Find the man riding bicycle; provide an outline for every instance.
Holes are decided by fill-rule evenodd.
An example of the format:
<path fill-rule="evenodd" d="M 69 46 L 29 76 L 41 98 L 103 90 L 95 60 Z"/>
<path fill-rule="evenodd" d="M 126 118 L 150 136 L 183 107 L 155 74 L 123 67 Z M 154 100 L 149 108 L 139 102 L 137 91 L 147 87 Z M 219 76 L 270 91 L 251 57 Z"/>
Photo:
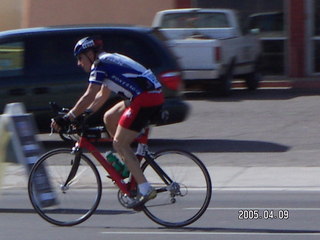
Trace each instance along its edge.
<path fill-rule="evenodd" d="M 89 109 L 95 113 L 106 102 L 112 91 L 121 96 L 127 99 L 118 103 L 109 110 L 105 112 L 103 119 L 108 132 L 113 138 L 113 147 L 125 163 L 138 184 L 138 194 L 128 206 L 130 208 L 138 208 L 151 199 L 155 198 L 157 193 L 147 180 L 141 170 L 139 161 L 132 150 L 131 145 L 143 128 L 147 126 L 149 122 L 160 109 L 164 101 L 161 85 L 153 73 L 137 62 L 123 55 L 115 53 L 106 53 L 103 49 L 103 43 L 101 39 L 97 37 L 85 37 L 77 42 L 74 49 L 74 56 L 77 57 L 77 64 L 83 68 L 85 72 L 90 73 L 89 84 L 86 91 L 71 110 L 64 117 L 56 117 L 52 123 L 52 127 L 58 131 L 63 127 L 68 125 L 72 122 L 85 111 Z"/>

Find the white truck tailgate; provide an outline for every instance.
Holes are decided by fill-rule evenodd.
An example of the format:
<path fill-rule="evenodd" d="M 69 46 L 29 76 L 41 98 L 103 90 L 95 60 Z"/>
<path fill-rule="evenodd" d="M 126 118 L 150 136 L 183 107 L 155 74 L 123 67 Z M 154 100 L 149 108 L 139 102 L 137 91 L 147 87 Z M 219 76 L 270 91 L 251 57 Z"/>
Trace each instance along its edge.
<path fill-rule="evenodd" d="M 219 44 L 217 40 L 211 39 L 180 39 L 178 40 L 169 40 L 168 45 L 174 53 L 178 59 L 179 64 L 182 69 L 213 69 L 216 63 L 215 58 L 215 54 L 216 48 Z"/>

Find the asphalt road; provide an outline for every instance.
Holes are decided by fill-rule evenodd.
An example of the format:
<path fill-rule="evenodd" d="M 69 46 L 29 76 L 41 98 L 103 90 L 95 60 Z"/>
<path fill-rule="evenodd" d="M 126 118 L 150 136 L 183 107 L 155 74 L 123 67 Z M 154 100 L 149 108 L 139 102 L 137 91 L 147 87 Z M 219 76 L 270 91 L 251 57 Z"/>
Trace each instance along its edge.
<path fill-rule="evenodd" d="M 132 214 L 119 209 L 111 196 L 104 197 L 100 206 L 102 211 L 81 225 L 71 228 L 60 228 L 51 226 L 34 214 L 25 193 L 25 176 L 21 176 L 20 181 L 14 182 L 22 171 L 7 173 L 4 183 L 3 195 L 0 199 L 0 239 L 67 239 L 108 239 L 166 239 L 315 239 L 319 239 L 320 201 L 320 159 L 319 155 L 320 137 L 319 121 L 320 111 L 320 91 L 302 91 L 283 89 L 265 89 L 254 92 L 235 91 L 231 97 L 221 98 L 204 93 L 188 92 L 185 95 L 192 108 L 191 115 L 187 121 L 179 124 L 154 128 L 151 135 L 150 147 L 155 150 L 166 148 L 181 148 L 194 152 L 208 167 L 213 181 L 214 193 L 210 207 L 205 215 L 197 222 L 185 229 L 164 229 L 153 223 L 141 214 Z M 238 219 L 241 210 L 248 210 L 246 214 L 258 209 L 260 214 L 265 210 L 278 214 L 283 209 L 289 211 L 289 219 L 258 219 L 254 220 Z M 46 134 L 40 136 L 46 149 L 65 146 L 55 137 L 50 137 Z M 119 210 L 118 214 L 109 210 Z"/>
<path fill-rule="evenodd" d="M 142 213 L 135 213 L 121 207 L 115 197 L 117 192 L 105 190 L 103 196 L 102 201 L 96 213 L 88 221 L 73 227 L 57 227 L 46 222 L 33 211 L 24 191 L 8 191 L 1 197 L 0 220 L 0 239 L 11 240 L 21 239 L 25 240 L 60 239 L 78 240 L 83 239 L 138 239 L 142 240 L 147 239 L 195 239 L 199 240 L 218 239 L 258 240 L 273 239 L 319 239 L 320 235 L 319 223 L 320 219 L 320 193 L 310 191 L 300 192 L 292 191 L 288 192 L 270 191 L 216 191 L 207 212 L 195 223 L 187 227 L 178 229 L 170 229 L 164 228 L 152 222 Z M 251 219 L 255 210 L 259 214 L 258 218 Z"/>
<path fill-rule="evenodd" d="M 152 128 L 150 146 L 154 150 L 169 148 L 177 148 L 186 149 L 197 154 L 201 155 L 201 159 L 209 165 L 219 166 L 266 167 L 320 167 L 320 159 L 318 155 L 320 143 L 320 106 L 320 90 L 310 90 L 306 91 L 286 89 L 263 89 L 253 92 L 241 90 L 235 90 L 231 97 L 223 98 L 201 92 L 186 92 L 184 95 L 191 108 L 190 116 L 185 122 Z M 66 147 L 65 143 L 62 143 L 57 135 L 42 134 L 40 137 L 46 149 L 50 149 L 54 147 Z M 107 149 L 102 146 L 101 150 Z"/>

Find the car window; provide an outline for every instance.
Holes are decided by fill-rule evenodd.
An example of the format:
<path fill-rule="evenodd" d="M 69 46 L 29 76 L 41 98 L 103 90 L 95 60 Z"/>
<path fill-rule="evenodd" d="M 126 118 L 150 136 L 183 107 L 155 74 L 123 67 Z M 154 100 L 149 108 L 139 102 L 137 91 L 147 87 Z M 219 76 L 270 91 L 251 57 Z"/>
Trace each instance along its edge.
<path fill-rule="evenodd" d="M 44 76 L 65 75 L 82 73 L 81 69 L 77 67 L 76 60 L 73 55 L 73 49 L 77 38 L 63 35 L 45 35 L 43 36 L 39 36 L 33 37 L 28 39 L 27 43 L 27 59 L 26 63 L 28 66 L 28 70 L 27 75 L 32 76 Z"/>
<path fill-rule="evenodd" d="M 158 50 L 152 46 L 153 44 L 145 38 L 137 34 L 131 33 L 113 33 L 107 34 L 102 35 L 104 42 L 104 47 L 107 52 L 116 52 L 127 56 L 137 61 L 146 67 L 151 69 L 160 66 L 161 62 L 156 51 Z"/>
<path fill-rule="evenodd" d="M 24 46 L 23 42 L 15 42 L 13 43 L 4 43 L 0 44 L 0 77 L 17 76 L 22 75 L 24 67 Z"/>
<path fill-rule="evenodd" d="M 153 68 L 158 67 L 161 63 L 157 53 L 151 42 L 146 39 L 139 34 L 135 33 L 110 31 L 106 32 L 96 32 L 84 32 L 80 34 L 74 34 L 54 36 L 38 36 L 29 39 L 27 43 L 30 50 L 27 54 L 28 71 L 27 75 L 31 76 L 38 75 L 47 76 L 73 74 L 84 74 L 82 69 L 77 66 L 76 60 L 73 55 L 73 49 L 76 42 L 81 38 L 90 35 L 98 35 L 102 36 L 104 43 L 104 49 L 108 52 L 116 52 L 127 56 L 139 62 L 147 68 Z"/>

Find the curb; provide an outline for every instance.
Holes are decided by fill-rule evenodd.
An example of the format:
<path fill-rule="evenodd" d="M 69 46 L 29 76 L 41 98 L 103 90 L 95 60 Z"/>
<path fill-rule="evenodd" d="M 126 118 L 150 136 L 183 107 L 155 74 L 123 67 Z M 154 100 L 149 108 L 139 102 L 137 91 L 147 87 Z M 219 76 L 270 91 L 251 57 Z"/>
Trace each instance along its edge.
<path fill-rule="evenodd" d="M 259 83 L 259 89 L 266 89 L 273 88 L 288 89 L 292 88 L 293 89 L 320 89 L 320 79 L 308 78 L 303 79 L 281 80 L 272 80 L 270 79 L 264 80 Z M 237 89 L 241 89 L 246 88 L 246 85 L 244 81 L 237 81 L 237 80 L 232 83 L 232 88 Z"/>
<path fill-rule="evenodd" d="M 264 80 L 259 83 L 259 89 L 271 88 L 275 88 L 288 89 L 293 87 L 292 81 L 286 80 Z M 232 84 L 232 88 L 235 89 L 241 89 L 246 88 L 246 86 L 245 82 L 241 81 L 234 81 Z M 319 83 L 319 87 L 320 89 L 320 85 Z"/>

